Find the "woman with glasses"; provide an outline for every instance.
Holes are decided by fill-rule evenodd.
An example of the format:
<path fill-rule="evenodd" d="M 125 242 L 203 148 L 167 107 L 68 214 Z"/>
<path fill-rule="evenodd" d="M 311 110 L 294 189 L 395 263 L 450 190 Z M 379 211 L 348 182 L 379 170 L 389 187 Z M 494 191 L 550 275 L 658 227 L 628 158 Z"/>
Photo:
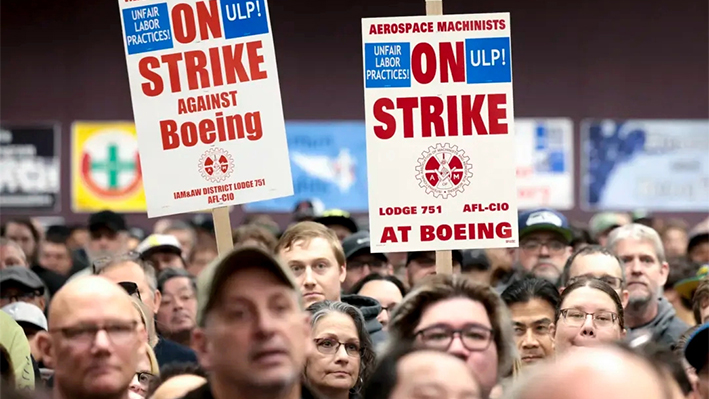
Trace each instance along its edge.
<path fill-rule="evenodd" d="M 572 348 L 596 346 L 603 343 L 617 341 L 625 336 L 623 308 L 619 296 L 611 286 L 601 280 L 590 277 L 581 277 L 565 288 L 561 296 L 559 308 L 556 313 L 555 326 L 555 352 L 561 353 Z"/>
<path fill-rule="evenodd" d="M 406 289 L 401 281 L 397 278 L 393 276 L 384 276 L 377 273 L 372 273 L 362 279 L 353 286 L 349 293 L 369 297 L 378 301 L 382 307 L 377 319 L 383 325 L 383 330 L 387 330 L 391 313 L 396 305 L 398 305 L 406 294 Z"/>
<path fill-rule="evenodd" d="M 460 276 L 452 275 L 436 275 L 428 278 L 408 294 L 393 312 L 389 326 L 390 344 L 394 344 L 399 341 L 413 341 L 419 347 L 444 351 L 464 360 L 468 368 L 476 377 L 479 382 L 483 399 L 487 398 L 501 378 L 509 374 L 516 357 L 516 352 L 512 329 L 512 324 L 505 304 L 493 289 Z"/>
<path fill-rule="evenodd" d="M 135 374 L 129 388 L 129 399 L 144 399 L 152 381 L 159 377 L 159 368 L 154 351 L 147 342 L 142 348 L 142 355 Z"/>
<path fill-rule="evenodd" d="M 342 302 L 321 301 L 313 304 L 308 309 L 312 316 L 311 321 L 313 340 L 316 350 L 311 353 L 307 360 L 304 372 L 306 383 L 314 388 L 330 399 L 344 399 L 357 398 L 363 385 L 374 366 L 375 356 L 372 343 L 365 326 L 364 318 L 357 308 Z"/>

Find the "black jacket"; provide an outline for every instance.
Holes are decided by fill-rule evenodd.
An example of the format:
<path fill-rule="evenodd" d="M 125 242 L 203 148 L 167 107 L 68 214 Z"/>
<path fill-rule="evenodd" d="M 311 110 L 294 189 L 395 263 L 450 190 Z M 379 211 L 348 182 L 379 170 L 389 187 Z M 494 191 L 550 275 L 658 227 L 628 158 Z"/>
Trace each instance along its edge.
<path fill-rule="evenodd" d="M 166 364 L 176 363 L 192 363 L 197 364 L 198 361 L 195 352 L 190 348 L 173 341 L 160 337 L 159 338 L 158 342 L 154 348 L 154 350 L 158 364 L 162 369 Z"/>
<path fill-rule="evenodd" d="M 365 320 L 367 330 L 375 347 L 386 340 L 388 336 L 382 325 L 377 319 L 377 317 L 381 310 L 381 305 L 374 299 L 369 297 L 357 295 L 341 295 L 341 301 L 359 309 L 363 315 Z"/>
<path fill-rule="evenodd" d="M 196 389 L 186 394 L 182 399 L 215 399 L 211 391 L 209 383 L 207 383 Z M 324 399 L 316 394 L 310 389 L 307 386 L 303 385 L 301 391 L 301 399 Z"/>

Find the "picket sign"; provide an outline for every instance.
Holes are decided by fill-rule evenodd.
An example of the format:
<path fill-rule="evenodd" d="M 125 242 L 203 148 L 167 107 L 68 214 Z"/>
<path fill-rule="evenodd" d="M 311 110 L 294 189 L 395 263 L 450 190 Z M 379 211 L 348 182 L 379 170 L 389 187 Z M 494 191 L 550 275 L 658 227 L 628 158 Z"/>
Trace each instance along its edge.
<path fill-rule="evenodd" d="M 452 250 L 436 250 L 436 274 L 452 274 Z M 426 15 L 443 15 L 443 9 L 442 0 L 426 0 Z"/>

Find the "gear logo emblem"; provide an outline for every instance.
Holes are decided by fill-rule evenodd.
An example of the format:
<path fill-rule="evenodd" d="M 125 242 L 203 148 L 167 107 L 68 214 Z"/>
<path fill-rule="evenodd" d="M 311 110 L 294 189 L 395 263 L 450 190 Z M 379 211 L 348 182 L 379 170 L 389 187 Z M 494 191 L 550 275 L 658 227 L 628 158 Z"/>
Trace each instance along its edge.
<path fill-rule="evenodd" d="M 419 181 L 419 186 L 425 189 L 426 193 L 432 195 L 437 198 L 445 199 L 449 197 L 454 197 L 459 193 L 464 191 L 466 186 L 470 185 L 470 179 L 473 175 L 472 170 L 472 165 L 469 161 L 469 157 L 465 155 L 465 152 L 454 145 L 440 143 L 433 146 L 429 147 L 418 160 L 418 164 L 416 168 L 417 173 L 416 177 Z"/>
<path fill-rule="evenodd" d="M 224 181 L 232 175 L 234 168 L 234 164 L 233 157 L 224 149 L 214 147 L 207 150 L 200 158 L 198 166 L 199 171 L 203 178 L 208 181 L 214 183 L 218 183 Z"/>

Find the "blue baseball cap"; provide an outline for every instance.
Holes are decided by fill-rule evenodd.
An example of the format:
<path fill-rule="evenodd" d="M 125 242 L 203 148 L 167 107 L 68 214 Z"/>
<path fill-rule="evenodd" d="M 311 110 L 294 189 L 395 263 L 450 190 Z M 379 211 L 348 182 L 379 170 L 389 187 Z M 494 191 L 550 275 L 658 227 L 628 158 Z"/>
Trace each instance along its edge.
<path fill-rule="evenodd" d="M 687 342 L 684 351 L 684 355 L 689 364 L 698 372 L 702 370 L 707 365 L 707 361 L 709 357 L 709 323 L 705 323 L 698 328 L 690 337 Z"/>
<path fill-rule="evenodd" d="M 572 232 L 567 219 L 564 215 L 554 210 L 547 208 L 541 208 L 520 213 L 518 218 L 519 234 L 520 239 L 533 232 L 540 231 L 552 231 L 557 233 L 566 239 L 567 243 L 572 242 Z"/>

